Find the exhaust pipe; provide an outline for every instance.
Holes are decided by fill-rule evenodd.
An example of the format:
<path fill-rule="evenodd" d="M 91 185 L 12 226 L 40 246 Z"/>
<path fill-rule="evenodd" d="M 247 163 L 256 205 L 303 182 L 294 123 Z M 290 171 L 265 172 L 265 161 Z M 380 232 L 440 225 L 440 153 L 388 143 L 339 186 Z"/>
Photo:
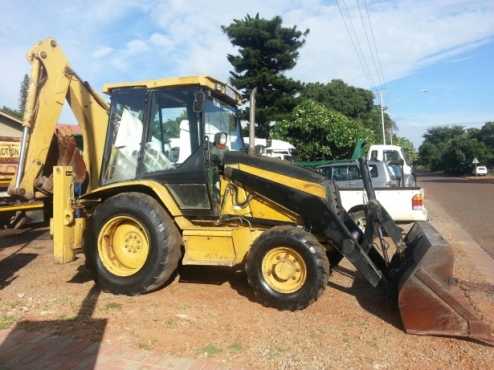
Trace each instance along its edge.
<path fill-rule="evenodd" d="M 252 156 L 255 156 L 255 117 L 256 99 L 257 87 L 254 87 L 251 92 L 250 95 L 250 103 L 249 136 L 249 141 L 248 154 Z"/>

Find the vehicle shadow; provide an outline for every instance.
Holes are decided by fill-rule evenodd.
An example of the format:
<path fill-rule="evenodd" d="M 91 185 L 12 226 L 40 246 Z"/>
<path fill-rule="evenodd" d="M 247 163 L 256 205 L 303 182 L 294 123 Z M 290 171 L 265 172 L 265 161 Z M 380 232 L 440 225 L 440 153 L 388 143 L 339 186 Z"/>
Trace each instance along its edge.
<path fill-rule="evenodd" d="M 16 272 L 23 268 L 35 259 L 39 255 L 34 253 L 23 253 L 22 250 L 29 244 L 25 244 L 19 248 L 15 251 L 6 257 L 0 260 L 0 291 L 12 283 L 16 278 Z"/>
<path fill-rule="evenodd" d="M 73 319 L 61 320 L 33 321 L 29 320 L 18 322 L 5 339 L 0 346 L 0 368 L 9 370 L 24 369 L 67 369 L 94 370 L 108 319 L 96 319 L 92 317 L 100 292 L 94 285 L 82 302 L 77 315 Z"/>
<path fill-rule="evenodd" d="M 42 238 L 46 231 L 42 229 L 25 229 L 23 230 L 10 230 L 1 232 L 0 245 L 0 290 L 11 284 L 16 278 L 16 273 L 34 260 L 39 255 L 36 253 L 27 253 L 23 250 L 30 245 L 30 243 L 37 239 Z M 17 249 L 4 257 L 7 248 L 17 246 Z"/>
<path fill-rule="evenodd" d="M 16 245 L 22 244 L 26 245 L 37 239 L 50 239 L 49 233 L 46 228 L 30 228 L 26 229 L 16 229 L 0 230 L 0 249 L 7 248 Z"/>
<path fill-rule="evenodd" d="M 332 281 L 328 281 L 328 286 L 350 295 L 354 296 L 361 307 L 373 315 L 398 329 L 403 330 L 403 328 L 396 300 L 393 294 L 389 294 L 382 289 L 378 288 L 373 288 L 360 274 L 341 266 L 337 266 L 332 273 L 340 274 L 353 279 L 351 287 L 344 287 Z"/>
<path fill-rule="evenodd" d="M 242 269 L 238 269 L 230 267 L 214 266 L 181 266 L 178 271 L 179 283 L 190 283 L 216 285 L 220 285 L 227 283 L 240 295 L 252 301 L 256 301 L 253 293 L 247 282 L 247 279 L 245 273 Z"/>
<path fill-rule="evenodd" d="M 373 315 L 401 330 L 403 330 L 396 300 L 388 295 L 381 289 L 371 287 L 366 280 L 357 273 L 342 266 L 339 266 L 334 269 L 334 274 L 341 274 L 353 280 L 352 286 L 348 288 L 329 281 L 328 286 L 355 297 L 361 307 Z M 179 271 L 179 282 L 220 285 L 227 283 L 240 295 L 252 302 L 259 303 L 252 290 L 248 284 L 245 272 L 227 267 L 197 266 L 182 266 Z"/>

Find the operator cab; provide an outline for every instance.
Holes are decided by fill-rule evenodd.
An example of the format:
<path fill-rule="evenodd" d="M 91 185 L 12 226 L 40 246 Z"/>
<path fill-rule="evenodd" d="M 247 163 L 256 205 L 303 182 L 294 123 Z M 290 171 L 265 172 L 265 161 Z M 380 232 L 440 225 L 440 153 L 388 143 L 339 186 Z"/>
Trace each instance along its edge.
<path fill-rule="evenodd" d="M 239 116 L 237 107 L 241 100 L 240 94 L 232 88 L 210 77 L 201 76 L 166 79 L 133 83 L 126 83 L 105 86 L 105 92 L 111 95 L 110 119 L 105 152 L 104 164 L 101 181 L 102 185 L 138 179 L 152 179 L 166 185 L 185 215 L 203 216 L 215 216 L 218 193 L 217 185 L 218 177 L 217 169 L 209 160 L 209 149 L 218 134 L 226 134 L 226 147 L 230 150 L 244 150 Z"/>

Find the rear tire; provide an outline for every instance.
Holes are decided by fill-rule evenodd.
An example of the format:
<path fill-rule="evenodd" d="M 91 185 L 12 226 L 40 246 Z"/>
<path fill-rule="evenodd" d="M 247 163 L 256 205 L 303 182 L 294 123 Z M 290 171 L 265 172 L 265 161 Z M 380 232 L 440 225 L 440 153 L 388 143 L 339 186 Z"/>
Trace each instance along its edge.
<path fill-rule="evenodd" d="M 94 273 L 96 282 L 104 290 L 117 294 L 135 295 L 150 292 L 163 286 L 168 280 L 176 269 L 181 257 L 181 236 L 173 221 L 161 204 L 152 197 L 147 194 L 127 192 L 109 198 L 97 207 L 88 224 L 85 244 L 86 264 Z"/>
<path fill-rule="evenodd" d="M 328 282 L 330 266 L 324 249 L 313 235 L 295 226 L 278 226 L 265 231 L 253 244 L 248 254 L 245 268 L 249 284 L 252 288 L 256 296 L 263 304 L 283 310 L 301 310 L 317 300 L 324 290 Z"/>

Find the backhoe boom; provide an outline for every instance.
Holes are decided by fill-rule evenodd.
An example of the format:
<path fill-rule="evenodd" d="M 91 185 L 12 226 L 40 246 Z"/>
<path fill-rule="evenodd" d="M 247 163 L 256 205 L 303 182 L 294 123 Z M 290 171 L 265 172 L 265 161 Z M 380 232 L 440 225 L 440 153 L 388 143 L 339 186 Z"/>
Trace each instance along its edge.
<path fill-rule="evenodd" d="M 60 162 L 59 158 L 55 158 L 55 163 L 47 163 L 52 158 L 54 149 L 52 143 L 56 128 L 65 100 L 67 100 L 80 126 L 84 142 L 83 158 L 89 177 L 88 187 L 93 188 L 98 184 L 99 176 L 101 169 L 106 133 L 108 125 L 108 106 L 95 92 L 72 71 L 66 58 L 54 39 L 45 39 L 36 45 L 28 52 L 27 57 L 32 66 L 31 79 L 29 86 L 23 123 L 24 129 L 21 144 L 20 160 L 16 176 L 10 184 L 9 191 L 11 195 L 18 196 L 28 200 L 34 199 L 38 196 L 37 189 L 41 176 L 51 177 L 53 164 L 70 164 Z M 44 192 L 52 190 L 44 188 Z"/>

